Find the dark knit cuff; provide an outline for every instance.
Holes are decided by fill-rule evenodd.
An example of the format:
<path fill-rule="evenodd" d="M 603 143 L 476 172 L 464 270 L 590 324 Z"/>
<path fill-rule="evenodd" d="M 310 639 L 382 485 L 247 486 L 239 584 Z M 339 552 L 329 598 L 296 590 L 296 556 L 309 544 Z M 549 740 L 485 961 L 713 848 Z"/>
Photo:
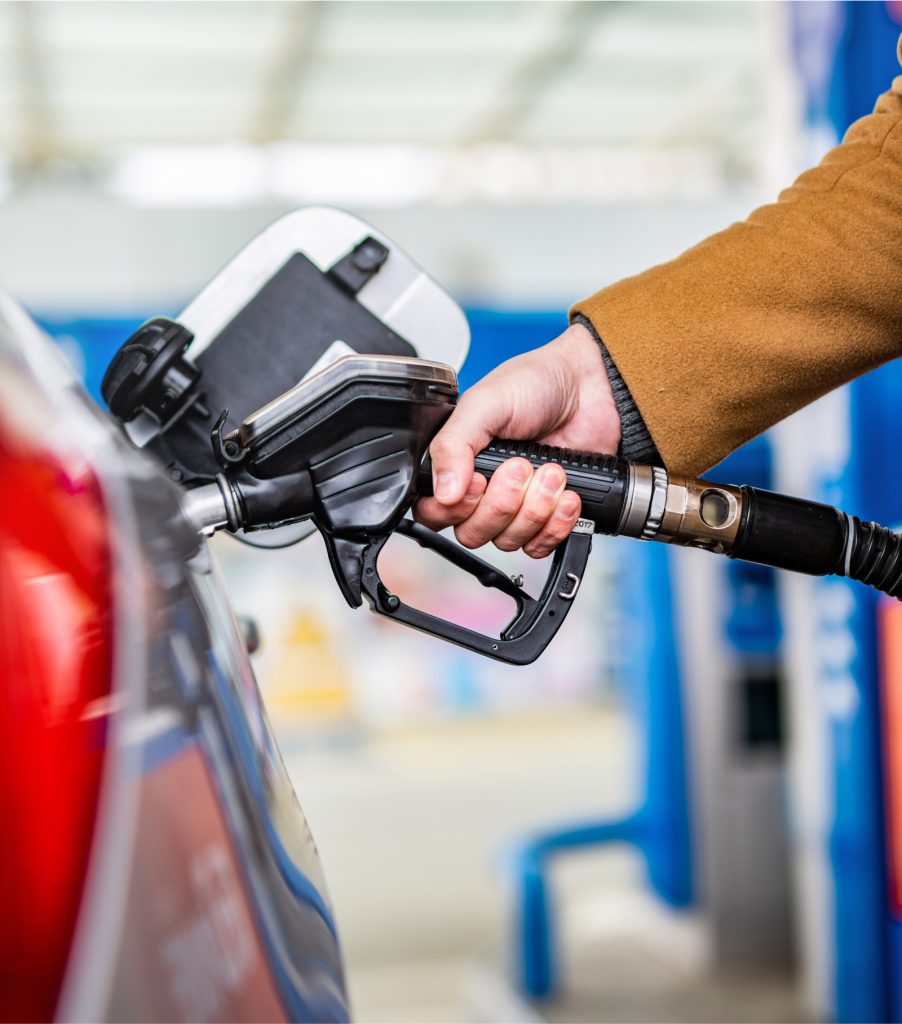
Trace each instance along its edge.
<path fill-rule="evenodd" d="M 580 313 L 573 316 L 572 322 L 581 324 L 588 329 L 597 343 L 609 378 L 616 408 L 620 417 L 621 441 L 618 454 L 631 461 L 646 464 L 663 465 L 663 461 L 627 386 L 602 340 L 591 321 Z"/>

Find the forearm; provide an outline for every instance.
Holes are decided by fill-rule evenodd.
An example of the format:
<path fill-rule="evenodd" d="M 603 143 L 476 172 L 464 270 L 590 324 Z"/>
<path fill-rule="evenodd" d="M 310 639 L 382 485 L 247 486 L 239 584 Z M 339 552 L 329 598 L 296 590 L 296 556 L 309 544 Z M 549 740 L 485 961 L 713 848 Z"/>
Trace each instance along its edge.
<path fill-rule="evenodd" d="M 612 286 L 577 304 L 571 313 L 588 317 L 617 367 L 667 467 L 694 475 L 710 467 L 737 446 L 823 393 L 902 353 L 902 78 L 898 78 L 891 92 L 880 98 L 874 113 L 853 125 L 842 144 L 771 204 L 670 262 Z"/>

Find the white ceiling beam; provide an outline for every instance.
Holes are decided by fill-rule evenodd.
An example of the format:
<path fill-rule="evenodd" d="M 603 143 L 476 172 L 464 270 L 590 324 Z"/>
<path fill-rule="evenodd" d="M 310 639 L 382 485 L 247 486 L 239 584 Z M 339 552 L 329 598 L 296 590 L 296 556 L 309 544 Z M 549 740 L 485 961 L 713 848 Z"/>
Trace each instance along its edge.
<path fill-rule="evenodd" d="M 36 22 L 40 11 L 40 5 L 18 0 L 12 7 L 14 40 L 17 57 L 17 73 L 21 120 L 17 161 L 25 175 L 33 174 L 59 154 L 47 95 L 44 55 L 41 50 Z"/>
<path fill-rule="evenodd" d="M 476 144 L 488 141 L 511 139 L 539 102 L 542 95 L 558 77 L 577 60 L 591 35 L 591 30 L 600 18 L 615 5 L 616 1 L 602 2 L 598 0 L 568 0 L 545 8 L 555 13 L 556 21 L 548 37 L 524 55 L 514 67 L 507 81 L 499 90 L 494 103 L 479 118 L 467 132 L 461 143 Z"/>
<path fill-rule="evenodd" d="M 285 138 L 293 113 L 301 98 L 304 80 L 314 60 L 324 13 L 328 5 L 314 0 L 293 0 L 283 6 L 284 25 L 277 51 L 268 63 L 268 67 L 262 83 L 257 113 L 248 133 L 250 139 L 260 145 Z"/>

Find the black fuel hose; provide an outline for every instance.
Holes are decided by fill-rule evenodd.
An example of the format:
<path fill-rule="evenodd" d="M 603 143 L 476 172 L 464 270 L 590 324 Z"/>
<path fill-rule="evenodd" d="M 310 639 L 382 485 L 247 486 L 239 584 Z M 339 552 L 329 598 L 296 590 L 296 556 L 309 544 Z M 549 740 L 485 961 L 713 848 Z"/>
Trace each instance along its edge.
<path fill-rule="evenodd" d="M 874 522 L 864 522 L 833 507 L 743 486 L 743 517 L 736 543 L 730 554 L 734 557 L 812 575 L 837 575 L 856 580 L 896 598 L 902 598 L 902 536 Z"/>

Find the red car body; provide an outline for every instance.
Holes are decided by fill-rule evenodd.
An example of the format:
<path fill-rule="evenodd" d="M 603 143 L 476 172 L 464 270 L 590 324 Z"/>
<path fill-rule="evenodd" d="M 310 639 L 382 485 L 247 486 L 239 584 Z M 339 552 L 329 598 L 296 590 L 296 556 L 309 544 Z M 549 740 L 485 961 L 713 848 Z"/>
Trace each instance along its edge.
<path fill-rule="evenodd" d="M 282 763 L 250 667 L 243 633 L 233 615 L 207 548 L 181 515 L 178 492 L 153 463 L 124 440 L 110 418 L 93 404 L 47 339 L 12 301 L 0 295 L 0 804 L 3 821 L 0 864 L 0 1017 L 11 1020 L 344 1020 L 349 1016 L 339 946 L 313 842 Z"/>

